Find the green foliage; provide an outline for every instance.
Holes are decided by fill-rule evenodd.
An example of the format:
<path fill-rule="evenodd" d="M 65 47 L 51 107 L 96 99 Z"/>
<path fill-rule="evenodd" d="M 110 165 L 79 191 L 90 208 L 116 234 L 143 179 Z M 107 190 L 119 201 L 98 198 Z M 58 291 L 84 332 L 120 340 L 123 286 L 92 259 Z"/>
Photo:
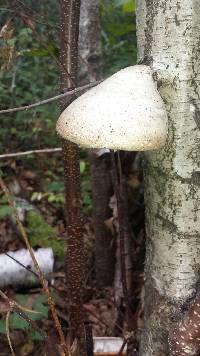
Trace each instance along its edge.
<path fill-rule="evenodd" d="M 85 178 L 82 182 L 81 186 L 82 192 L 83 203 L 83 207 L 86 213 L 91 212 L 92 208 L 92 189 L 90 176 L 85 176 Z"/>
<path fill-rule="evenodd" d="M 43 339 L 42 337 L 37 331 L 33 330 L 29 332 L 30 339 L 33 341 L 37 341 L 35 342 L 40 341 L 44 340 Z"/>
<path fill-rule="evenodd" d="M 36 29 L 37 35 L 17 17 L 12 23 L 12 28 L 10 31 L 10 35 L 0 39 L 1 45 L 0 57 L 3 70 L 0 73 L 0 79 L 1 83 L 0 88 L 1 104 L 1 108 L 25 105 L 51 96 L 56 93 L 59 85 L 59 69 L 55 60 L 52 56 L 58 57 L 58 43 L 55 28 L 56 23 L 55 18 L 59 16 L 57 3 L 52 6 L 52 1 L 45 4 L 34 4 L 30 1 L 30 6 L 39 13 L 39 17 L 44 13 L 44 20 L 34 23 Z M 18 113 L 1 117 L 0 144 L 0 152 L 20 150 L 18 148 L 25 149 L 35 148 L 39 146 L 46 146 L 55 147 L 58 143 L 58 139 L 54 133 L 55 127 L 55 122 L 58 115 L 59 108 L 57 104 L 53 103 L 27 112 L 18 112 Z M 2 26 L 6 22 L 10 14 L 3 11 L 2 22 Z M 9 62 L 5 54 L 9 48 L 11 49 Z"/>
<path fill-rule="evenodd" d="M 6 204 L 3 204 L 0 208 L 0 219 L 4 218 L 6 217 L 12 213 L 12 209 Z"/>
<path fill-rule="evenodd" d="M 53 204 L 54 206 L 58 208 L 62 206 L 64 202 L 64 196 L 63 191 L 64 189 L 60 188 L 63 186 L 62 182 L 51 182 L 53 183 L 49 183 L 47 187 L 48 191 L 44 193 L 42 192 L 33 192 L 31 199 L 33 201 L 40 201 L 45 198 L 46 198 L 48 202 Z M 56 186 L 60 187 L 58 188 L 60 189 L 55 189 Z"/>
<path fill-rule="evenodd" d="M 136 61 L 136 37 L 135 14 L 135 4 L 133 0 L 102 0 L 102 35 L 104 58 L 104 70 L 106 74 L 111 74 L 122 68 L 123 68 L 129 65 L 133 65 Z"/>
<path fill-rule="evenodd" d="M 64 191 L 64 185 L 63 181 L 60 176 L 62 172 L 59 171 L 56 175 L 50 170 L 45 172 L 47 176 L 45 186 L 47 187 L 46 192 L 33 192 L 31 198 L 32 201 L 40 201 L 43 199 L 47 199 L 48 202 L 52 204 L 57 208 L 62 208 L 65 200 Z M 91 178 L 89 174 L 89 165 L 85 156 L 86 156 L 83 150 L 81 154 L 80 165 L 80 172 L 82 180 L 81 183 L 81 188 L 83 204 L 83 208 L 86 214 L 92 209 L 91 186 L 90 180 Z"/>
<path fill-rule="evenodd" d="M 118 6 L 122 6 L 123 12 L 134 12 L 135 10 L 135 1 L 133 0 L 115 0 L 115 4 L 116 8 Z"/>
<path fill-rule="evenodd" d="M 0 199 L 1 203 L 0 208 L 0 219 L 6 218 L 8 216 L 12 214 L 13 214 L 13 210 L 8 204 L 7 198 L 3 195 L 0 192 Z"/>
<path fill-rule="evenodd" d="M 18 315 L 18 314 L 14 313 L 10 316 L 10 320 L 9 324 L 11 328 L 12 329 L 23 330 L 28 328 L 29 326 L 28 322 L 22 318 Z"/>
<path fill-rule="evenodd" d="M 64 257 L 64 241 L 60 238 L 58 238 L 56 229 L 46 223 L 41 214 L 34 210 L 30 210 L 32 211 L 27 212 L 26 220 L 27 224 L 27 231 L 32 248 L 33 247 L 48 247 L 50 246 L 53 250 L 54 253 L 58 258 L 63 259 Z"/>
<path fill-rule="evenodd" d="M 59 23 L 59 3 L 52 0 L 45 2 L 35 2 L 27 0 L 26 5 L 32 8 L 34 12 L 34 17 L 29 19 L 35 28 L 34 32 L 20 17 L 15 17 L 5 36 L 0 39 L 1 48 L 0 53 L 0 61 L 3 69 L 0 73 L 0 86 L 1 108 L 19 106 L 38 101 L 51 96 L 59 90 L 59 68 L 57 63 L 59 56 L 59 36 L 57 23 Z M 136 62 L 135 4 L 133 0 L 101 0 L 102 30 L 102 35 L 104 66 L 104 71 L 106 75 L 111 74 L 121 68 Z M 55 133 L 55 122 L 58 116 L 59 110 L 59 104 L 55 102 L 54 103 L 36 108 L 33 110 L 7 115 L 1 117 L 0 143 L 0 153 L 15 151 L 48 146 L 49 147 L 54 147 L 60 143 Z M 7 22 L 10 17 L 10 13 L 2 8 L 1 15 L 1 22 L 2 26 Z M 54 196 L 50 195 L 50 200 L 55 201 Z M 9 50 L 10 56 L 6 55 Z"/>
<path fill-rule="evenodd" d="M 0 334 L 6 334 L 6 328 L 5 321 L 4 320 L 0 320 Z"/>
<path fill-rule="evenodd" d="M 80 163 L 80 174 L 83 175 L 86 169 L 86 164 L 85 160 L 82 160 L 81 158 Z"/>
<path fill-rule="evenodd" d="M 46 222 L 41 214 L 37 211 L 32 209 L 32 210 L 27 211 L 26 216 L 26 230 L 28 234 L 30 243 L 32 247 L 51 247 L 56 257 L 63 260 L 64 256 L 64 246 L 65 246 L 64 242 L 61 238 L 57 236 L 56 228 L 54 228 Z M 7 199 L 3 196 L 1 199 L 0 216 L 0 220 L 14 213 L 7 203 Z M 63 183 L 53 182 L 52 181 L 52 185 L 54 183 L 54 187 L 58 187 L 59 185 L 63 187 Z M 18 207 L 23 205 L 20 205 L 20 201 L 18 201 L 17 204 Z M 62 201 L 64 199 L 62 193 Z M 23 200 L 22 202 L 21 204 L 23 204 Z M 56 198 L 56 193 L 55 196 Z"/>
<path fill-rule="evenodd" d="M 42 340 L 42 338 L 40 334 L 39 334 L 34 330 L 32 330 L 28 322 L 16 313 L 14 312 L 10 315 L 9 326 L 10 330 L 22 330 L 27 331 L 30 339 L 34 341 L 38 341 Z M 48 318 L 49 308 L 47 304 L 47 296 L 42 294 L 37 297 L 33 303 L 32 308 L 33 311 L 37 311 L 37 313 L 25 312 L 25 313 L 28 317 L 30 320 L 35 321 L 43 320 L 44 318 Z M 28 300 L 29 296 L 28 294 L 16 294 L 15 298 L 19 305 L 24 306 L 26 305 Z M 5 320 L 1 318 L 0 323 L 0 334 L 6 334 L 6 329 Z M 52 294 L 52 298 L 55 303 L 58 298 L 57 292 L 53 292 Z"/>

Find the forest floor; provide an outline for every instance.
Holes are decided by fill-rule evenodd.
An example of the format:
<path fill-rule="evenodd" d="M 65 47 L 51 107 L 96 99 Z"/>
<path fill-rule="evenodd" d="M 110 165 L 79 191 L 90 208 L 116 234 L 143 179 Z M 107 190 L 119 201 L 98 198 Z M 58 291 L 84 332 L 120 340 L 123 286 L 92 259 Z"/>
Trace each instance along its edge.
<path fill-rule="evenodd" d="M 54 238 L 61 242 L 62 246 L 66 244 L 65 226 L 64 219 L 63 199 L 62 168 L 61 155 L 58 153 L 46 159 L 41 155 L 28 160 L 9 160 L 2 163 L 1 168 L 7 185 L 13 195 L 23 199 L 35 207 L 44 220 L 44 224 L 48 224 L 56 236 Z M 92 223 L 92 209 L 90 179 L 87 163 L 83 158 L 82 163 L 82 185 L 84 221 L 84 235 L 86 262 L 86 275 L 84 295 L 84 308 L 87 318 L 91 323 L 94 336 L 126 336 L 130 328 L 127 324 L 123 299 L 120 305 L 116 303 L 114 287 L 97 288 L 94 270 L 94 250 L 95 238 Z M 142 312 L 143 308 L 142 301 L 144 246 L 144 208 L 141 198 L 142 185 L 140 173 L 129 172 L 128 179 L 130 187 L 132 184 L 132 191 L 135 195 L 134 199 L 130 198 L 135 216 L 138 220 L 133 228 L 134 232 L 134 239 L 132 257 L 134 268 L 133 275 L 134 281 L 132 287 L 131 299 L 133 303 L 131 321 L 133 329 L 142 328 Z M 50 356 L 57 355 L 52 346 L 50 350 L 38 334 L 22 319 L 13 312 L 10 321 L 10 337 L 13 348 L 17 356 L 43 356 L 46 352 Z M 47 304 L 47 300 L 43 295 L 42 288 L 38 287 L 14 289 L 9 286 L 3 292 L 11 299 L 17 300 L 19 304 L 29 309 L 35 309 L 41 313 L 41 317 L 35 319 L 39 328 L 46 332 L 53 346 L 58 343 L 57 337 Z M 67 334 L 69 325 L 68 320 L 68 301 L 64 268 L 63 247 L 59 249 L 55 243 L 55 259 L 54 270 L 51 277 L 52 284 L 51 289 L 56 305 L 57 312 L 65 334 Z M 0 253 L 15 251 L 25 247 L 23 242 L 16 231 L 16 227 L 11 222 L 10 216 L 5 213 L 7 204 L 1 193 L 1 199 L 4 203 L 0 204 Z M 8 309 L 3 299 L 0 298 L 0 356 L 9 355 L 10 351 L 5 329 L 5 319 Z M 27 230 L 32 232 L 32 239 L 36 247 L 43 247 L 43 241 L 46 245 L 46 236 L 38 236 L 38 241 L 29 225 Z M 47 225 L 38 230 L 38 235 L 42 234 Z M 137 346 L 137 341 L 134 335 L 135 348 Z M 26 216 L 24 222 L 25 228 L 27 223 Z"/>

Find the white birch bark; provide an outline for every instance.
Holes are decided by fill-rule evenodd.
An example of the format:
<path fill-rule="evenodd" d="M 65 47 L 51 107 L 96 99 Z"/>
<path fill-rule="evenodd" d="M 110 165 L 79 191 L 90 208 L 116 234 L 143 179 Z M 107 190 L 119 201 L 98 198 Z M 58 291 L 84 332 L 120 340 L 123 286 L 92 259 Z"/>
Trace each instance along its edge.
<path fill-rule="evenodd" d="M 81 3 L 80 15 L 79 36 L 79 83 L 82 85 L 102 78 L 102 61 L 101 57 L 102 53 L 101 46 L 101 39 L 100 16 L 100 4 L 99 0 L 82 0 Z"/>
<path fill-rule="evenodd" d="M 200 263 L 200 96 L 200 0 L 136 0 L 137 6 L 137 29 L 139 60 L 145 59 L 156 72 L 156 78 L 159 90 L 167 108 L 169 120 L 169 135 L 168 140 L 164 148 L 156 152 L 152 152 L 145 155 L 145 186 L 147 243 L 146 254 L 145 321 L 145 328 L 142 334 L 140 356 L 156 356 L 169 355 L 168 342 L 168 330 L 174 325 L 171 319 L 176 309 L 175 316 L 179 307 L 190 298 L 194 298 L 196 292 Z"/>
<path fill-rule="evenodd" d="M 40 284 L 39 280 L 31 271 L 35 272 L 34 264 L 30 255 L 29 251 L 25 249 L 20 250 L 7 252 L 7 254 L 0 254 L 0 288 L 5 288 L 9 286 L 16 287 L 16 288 L 23 287 L 32 287 L 36 286 Z M 32 250 L 43 274 L 46 279 L 51 279 L 51 273 L 53 272 L 54 258 L 53 252 L 51 248 L 39 248 L 38 250 Z"/>

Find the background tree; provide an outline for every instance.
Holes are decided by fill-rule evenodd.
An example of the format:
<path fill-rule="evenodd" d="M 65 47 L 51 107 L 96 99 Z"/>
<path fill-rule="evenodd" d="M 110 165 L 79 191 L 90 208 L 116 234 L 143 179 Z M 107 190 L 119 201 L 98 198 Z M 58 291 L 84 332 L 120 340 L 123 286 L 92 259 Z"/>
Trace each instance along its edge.
<path fill-rule="evenodd" d="M 199 113 L 200 101 L 199 75 L 200 71 L 199 41 L 200 25 L 199 21 L 200 11 L 200 5 L 198 1 L 194 0 L 178 2 L 174 1 L 153 1 L 141 0 L 137 2 L 137 19 L 138 59 L 150 64 L 154 70 L 159 90 L 167 108 L 169 120 L 169 136 L 164 149 L 146 154 L 144 163 L 145 177 L 146 225 L 147 226 L 145 304 L 145 328 L 142 333 L 140 355 L 145 356 L 157 356 L 173 354 L 169 352 L 168 333 L 184 315 L 185 311 L 189 306 L 189 301 L 193 300 L 198 289 L 199 270 L 200 224 L 200 189 L 199 185 L 200 149 Z M 192 355 L 197 353 L 188 343 L 187 355 Z M 185 355 L 184 351 L 179 349 L 176 354 Z M 176 341 L 184 344 L 185 339 Z"/>
<path fill-rule="evenodd" d="M 115 267 L 115 253 L 114 249 L 115 245 L 113 242 L 114 237 L 110 229 L 106 225 L 106 220 L 112 215 L 109 206 L 109 201 L 113 191 L 111 177 L 108 162 L 108 155 L 102 154 L 100 157 L 98 150 L 91 150 L 89 154 L 91 169 L 92 188 L 93 208 L 93 225 L 95 233 L 95 263 L 96 281 L 98 286 L 111 286 L 113 282 L 114 271 Z M 101 79 L 103 78 L 101 33 L 100 14 L 100 0 L 83 0 L 81 3 L 80 30 L 79 43 L 79 52 L 80 56 L 79 63 L 79 83 L 84 84 Z"/>

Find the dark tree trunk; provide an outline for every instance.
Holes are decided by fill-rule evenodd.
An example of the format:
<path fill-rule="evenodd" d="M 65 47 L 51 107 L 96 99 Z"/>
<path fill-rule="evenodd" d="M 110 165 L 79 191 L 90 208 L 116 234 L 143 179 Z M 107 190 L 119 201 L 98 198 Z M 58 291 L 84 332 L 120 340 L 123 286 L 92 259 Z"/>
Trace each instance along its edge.
<path fill-rule="evenodd" d="M 84 249 L 83 238 L 83 221 L 81 215 L 81 197 L 80 182 L 79 159 L 79 149 L 75 144 L 65 141 L 63 145 L 64 171 L 65 177 L 66 199 L 67 244 L 66 271 L 68 290 L 70 322 L 70 339 L 71 343 L 76 339 L 78 344 L 77 351 L 77 355 L 86 355 L 85 347 L 84 324 L 84 317 L 82 299 L 84 276 L 84 266 L 83 262 L 84 258 L 83 253 Z M 80 1 L 74 0 L 61 0 L 61 23 L 60 36 L 61 40 L 60 61 L 61 62 L 60 71 L 61 90 L 65 91 L 76 85 L 78 61 L 78 40 L 79 28 L 80 6 Z M 61 104 L 63 109 L 70 103 L 66 101 Z"/>
<path fill-rule="evenodd" d="M 112 232 L 106 225 L 105 222 L 110 216 L 109 201 L 113 192 L 110 174 L 110 170 L 107 164 L 107 155 L 104 155 L 98 158 L 97 151 L 94 150 L 89 152 L 90 163 L 91 167 L 93 204 L 94 204 L 93 215 L 93 223 L 95 235 L 95 267 L 97 284 L 102 287 L 112 285 L 114 276 L 115 263 L 115 255 Z M 82 0 L 81 5 L 80 30 L 79 45 L 80 62 L 79 69 L 80 83 L 85 84 L 102 78 L 102 62 L 101 39 L 100 12 L 100 4 L 99 0 Z"/>
<path fill-rule="evenodd" d="M 115 239 L 113 235 L 111 230 L 106 226 L 105 221 L 110 218 L 111 214 L 109 207 L 110 198 L 113 192 L 112 187 L 112 183 L 110 175 L 110 171 L 107 164 L 107 157 L 98 158 L 92 153 L 90 161 L 91 162 L 92 184 L 93 200 L 94 204 L 93 219 L 95 235 L 95 265 L 96 277 L 97 285 L 101 287 L 106 286 L 111 286 L 113 283 L 115 268 Z"/>

